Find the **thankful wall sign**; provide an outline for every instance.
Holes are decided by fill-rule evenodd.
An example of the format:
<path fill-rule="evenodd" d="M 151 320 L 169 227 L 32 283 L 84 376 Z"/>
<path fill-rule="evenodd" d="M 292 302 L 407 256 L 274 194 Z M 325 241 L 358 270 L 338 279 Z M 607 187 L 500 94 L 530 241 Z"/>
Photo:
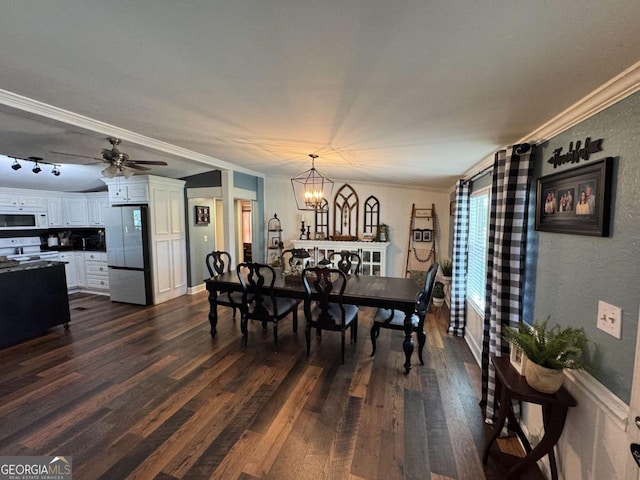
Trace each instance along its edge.
<path fill-rule="evenodd" d="M 552 157 L 547 161 L 555 168 L 561 165 L 568 163 L 572 164 L 577 163 L 581 160 L 589 160 L 590 156 L 594 153 L 602 151 L 602 145 L 603 139 L 600 139 L 592 141 L 590 137 L 587 137 L 584 142 L 584 147 L 581 141 L 577 141 L 574 148 L 573 142 L 570 142 L 569 149 L 566 153 L 562 154 L 562 147 L 555 149 Z"/>

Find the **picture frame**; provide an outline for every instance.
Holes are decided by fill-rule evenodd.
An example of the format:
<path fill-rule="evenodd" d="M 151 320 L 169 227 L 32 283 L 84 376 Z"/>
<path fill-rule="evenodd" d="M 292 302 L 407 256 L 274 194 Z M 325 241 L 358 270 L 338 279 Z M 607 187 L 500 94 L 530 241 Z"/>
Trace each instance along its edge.
<path fill-rule="evenodd" d="M 416 242 L 422 242 L 422 230 L 418 229 L 414 229 L 412 233 L 413 235 L 413 241 Z"/>
<path fill-rule="evenodd" d="M 433 231 L 430 229 L 423 229 L 422 232 L 422 242 L 432 242 L 432 237 Z"/>
<path fill-rule="evenodd" d="M 510 344 L 510 363 L 514 368 L 520 375 L 524 375 L 524 366 L 527 359 L 523 351 L 519 348 L 512 344 Z"/>
<path fill-rule="evenodd" d="M 210 211 L 209 206 L 201 206 L 195 205 L 195 225 L 208 225 L 210 222 Z"/>
<path fill-rule="evenodd" d="M 613 157 L 606 158 L 586 165 L 545 176 L 538 179 L 537 184 L 535 229 L 539 231 L 597 236 L 605 237 L 609 235 L 610 221 Z"/>

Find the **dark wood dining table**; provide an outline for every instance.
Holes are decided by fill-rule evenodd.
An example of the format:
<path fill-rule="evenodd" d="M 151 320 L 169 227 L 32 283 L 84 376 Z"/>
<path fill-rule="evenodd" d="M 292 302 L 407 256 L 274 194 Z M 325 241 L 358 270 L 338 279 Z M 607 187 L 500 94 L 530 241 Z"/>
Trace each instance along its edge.
<path fill-rule="evenodd" d="M 349 275 L 343 298 L 344 303 L 356 305 L 400 310 L 405 313 L 405 337 L 403 343 L 403 350 L 405 354 L 404 372 L 408 373 L 411 368 L 411 358 L 414 348 L 411 319 L 415 309 L 416 296 L 420 288 L 414 279 L 406 278 L 360 275 Z M 217 313 L 217 297 L 220 292 L 243 291 L 236 272 L 230 271 L 205 280 L 206 287 L 209 293 L 211 335 L 215 337 L 218 318 Z M 277 274 L 274 289 L 274 296 L 303 299 L 306 295 L 302 281 L 288 280 L 277 270 Z"/>

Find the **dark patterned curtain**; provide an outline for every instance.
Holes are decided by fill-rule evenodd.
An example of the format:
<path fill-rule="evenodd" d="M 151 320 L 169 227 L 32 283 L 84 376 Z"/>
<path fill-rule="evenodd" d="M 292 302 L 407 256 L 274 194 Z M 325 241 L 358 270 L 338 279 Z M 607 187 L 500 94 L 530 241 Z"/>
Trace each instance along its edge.
<path fill-rule="evenodd" d="M 528 212 L 528 195 L 534 164 L 533 145 L 521 144 L 496 153 L 493 171 L 490 219 L 487 258 L 486 302 L 485 306 L 482 357 L 482 404 L 485 408 L 485 418 L 489 423 L 494 421 L 498 407 L 495 392 L 495 372 L 489 357 L 509 355 L 509 345 L 502 340 L 502 328 L 508 325 L 515 326 L 521 318 L 523 306 L 523 292 L 527 220 Z"/>
<path fill-rule="evenodd" d="M 469 212 L 470 206 L 469 183 L 468 181 L 459 180 L 456 186 L 456 212 L 454 224 L 453 265 L 451 293 L 451 299 L 450 320 L 448 333 L 463 337 L 466 323 L 466 277 L 467 267 L 469 223 Z"/>

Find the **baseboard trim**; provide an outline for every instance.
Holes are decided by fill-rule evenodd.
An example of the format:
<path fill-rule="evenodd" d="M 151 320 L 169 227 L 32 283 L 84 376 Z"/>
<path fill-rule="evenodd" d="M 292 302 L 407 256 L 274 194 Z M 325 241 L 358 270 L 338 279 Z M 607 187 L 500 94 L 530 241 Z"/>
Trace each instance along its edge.
<path fill-rule="evenodd" d="M 196 294 L 205 290 L 206 290 L 206 286 L 203 282 L 202 284 L 187 288 L 187 294 L 190 295 Z"/>

